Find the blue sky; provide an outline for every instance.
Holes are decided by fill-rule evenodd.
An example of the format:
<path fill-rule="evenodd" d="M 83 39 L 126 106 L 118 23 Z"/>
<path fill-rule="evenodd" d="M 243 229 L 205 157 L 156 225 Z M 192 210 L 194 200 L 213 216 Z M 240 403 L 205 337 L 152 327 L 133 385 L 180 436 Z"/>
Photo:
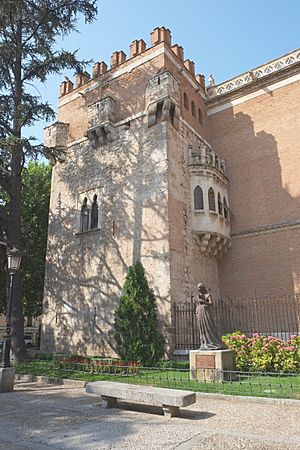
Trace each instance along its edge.
<path fill-rule="evenodd" d="M 299 38 L 300 1 L 296 0 L 251 0 L 246 2 L 241 0 L 214 0 L 208 1 L 198 0 L 153 0 L 149 1 L 139 0 L 102 0 L 98 2 L 99 14 L 96 23 L 86 26 L 81 20 L 78 25 L 80 33 L 74 33 L 62 41 L 62 47 L 71 50 L 78 49 L 78 54 L 81 59 L 104 60 L 109 65 L 111 54 L 117 50 L 123 50 L 128 56 L 130 44 L 133 40 L 143 38 L 150 46 L 150 32 L 157 26 L 165 26 L 172 31 L 172 44 L 178 43 L 183 46 L 186 58 L 193 60 L 196 66 L 196 73 L 202 73 L 207 77 L 212 72 L 217 83 L 221 82 L 300 47 Z M 59 85 L 65 73 L 60 76 L 52 76 L 48 78 L 46 85 L 38 88 L 43 100 L 48 100 L 56 111 Z M 35 134 L 38 139 L 42 139 L 44 123 L 38 123 L 29 133 Z M 66 73 L 72 79 L 73 73 Z"/>

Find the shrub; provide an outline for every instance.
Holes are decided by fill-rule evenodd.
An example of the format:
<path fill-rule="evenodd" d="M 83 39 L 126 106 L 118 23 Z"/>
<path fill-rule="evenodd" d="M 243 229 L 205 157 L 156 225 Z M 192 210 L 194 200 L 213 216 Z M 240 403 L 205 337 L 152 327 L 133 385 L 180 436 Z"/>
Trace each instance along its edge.
<path fill-rule="evenodd" d="M 251 366 L 251 340 L 245 335 L 238 331 L 237 332 L 223 336 L 222 339 L 223 341 L 229 349 L 234 349 L 236 353 L 236 365 L 237 369 L 248 370 Z"/>
<path fill-rule="evenodd" d="M 116 343 L 116 352 L 123 361 L 136 361 L 146 366 L 153 365 L 161 358 L 164 352 L 164 339 L 158 327 L 158 323 L 156 303 L 153 291 L 149 286 L 145 276 L 144 269 L 140 262 L 137 262 L 129 268 L 123 288 L 123 293 L 121 297 L 119 306 L 115 312 L 115 330 L 114 335 Z"/>
<path fill-rule="evenodd" d="M 161 361 L 156 364 L 156 367 L 160 368 L 171 369 L 189 369 L 190 367 L 189 361 L 180 361 L 169 360 L 165 361 Z"/>
<path fill-rule="evenodd" d="M 300 336 L 292 336 L 290 340 L 284 341 L 273 336 L 264 336 L 257 333 L 253 334 L 251 338 L 245 336 L 240 331 L 222 337 L 223 341 L 230 349 L 234 349 L 236 353 L 236 359 L 237 369 L 242 370 L 253 370 L 269 372 L 300 372 Z"/>

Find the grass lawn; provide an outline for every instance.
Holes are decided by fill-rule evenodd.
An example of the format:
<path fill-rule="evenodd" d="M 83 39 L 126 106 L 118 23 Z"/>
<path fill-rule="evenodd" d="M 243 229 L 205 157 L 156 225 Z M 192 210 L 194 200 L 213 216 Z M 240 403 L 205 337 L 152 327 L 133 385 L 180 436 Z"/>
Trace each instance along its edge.
<path fill-rule="evenodd" d="M 125 368 L 123 373 L 121 368 L 117 367 L 110 367 L 111 373 L 89 373 L 82 370 L 69 370 L 56 368 L 53 361 L 32 361 L 16 366 L 16 373 L 23 374 L 41 375 L 43 376 L 88 381 L 106 380 L 131 383 L 190 390 L 197 392 L 206 392 L 250 396 L 281 398 L 289 398 L 300 399 L 300 375 L 284 374 L 258 374 L 243 372 L 239 372 L 236 380 L 217 383 L 190 381 L 189 377 L 190 375 L 189 370 L 185 369 L 145 368 L 131 369 Z M 98 366 L 97 370 L 102 370 Z"/>

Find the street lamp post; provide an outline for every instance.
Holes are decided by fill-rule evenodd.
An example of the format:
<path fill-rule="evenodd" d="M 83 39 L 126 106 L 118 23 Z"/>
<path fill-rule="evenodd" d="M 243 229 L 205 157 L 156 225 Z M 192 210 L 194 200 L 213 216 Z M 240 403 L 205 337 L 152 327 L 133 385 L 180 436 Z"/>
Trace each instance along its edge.
<path fill-rule="evenodd" d="M 9 289 L 7 306 L 6 319 L 6 334 L 4 337 L 2 359 L 0 366 L 0 368 L 7 368 L 11 367 L 10 360 L 11 334 L 11 323 L 12 307 L 13 289 L 14 275 L 20 268 L 21 261 L 22 255 L 21 251 L 14 247 L 12 249 L 8 249 L 7 252 L 8 269 L 9 277 Z"/>

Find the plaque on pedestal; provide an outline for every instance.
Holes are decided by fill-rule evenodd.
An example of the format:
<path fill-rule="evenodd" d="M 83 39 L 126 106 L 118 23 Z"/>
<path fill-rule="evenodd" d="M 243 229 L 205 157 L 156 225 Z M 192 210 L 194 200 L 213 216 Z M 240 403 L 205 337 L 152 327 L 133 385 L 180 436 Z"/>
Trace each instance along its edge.
<path fill-rule="evenodd" d="M 191 350 L 189 355 L 190 359 L 190 379 L 193 380 L 208 382 L 213 382 L 232 381 L 236 379 L 236 374 L 232 371 L 236 371 L 235 360 L 235 354 L 234 350 L 225 349 L 223 350 L 213 350 L 209 351 L 205 350 Z"/>

